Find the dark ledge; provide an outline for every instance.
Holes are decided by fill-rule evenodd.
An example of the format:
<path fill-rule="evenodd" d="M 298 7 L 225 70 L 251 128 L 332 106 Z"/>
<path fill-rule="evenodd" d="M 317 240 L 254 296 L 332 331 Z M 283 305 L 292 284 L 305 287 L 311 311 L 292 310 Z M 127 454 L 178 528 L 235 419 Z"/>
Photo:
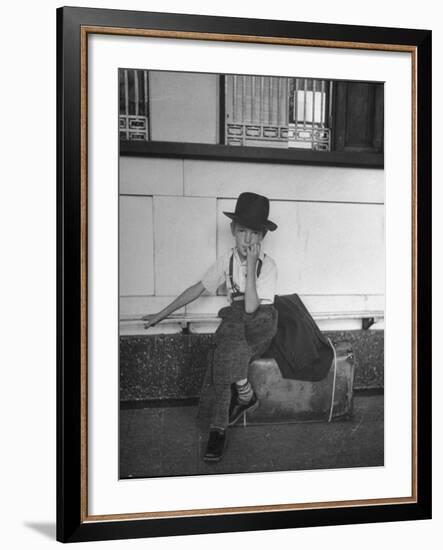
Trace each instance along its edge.
<path fill-rule="evenodd" d="M 317 151 L 297 149 L 287 149 L 256 147 L 242 147 L 212 144 L 150 141 L 121 141 L 120 142 L 120 156 L 154 157 L 177 158 L 209 160 L 217 160 L 272 163 L 359 167 L 384 169 L 384 157 L 383 153 L 357 152 Z"/>

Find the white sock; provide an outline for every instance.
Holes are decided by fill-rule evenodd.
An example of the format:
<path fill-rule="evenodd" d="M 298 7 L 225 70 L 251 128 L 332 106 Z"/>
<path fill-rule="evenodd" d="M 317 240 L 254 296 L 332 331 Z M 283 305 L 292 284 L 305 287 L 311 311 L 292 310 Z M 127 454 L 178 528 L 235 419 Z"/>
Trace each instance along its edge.
<path fill-rule="evenodd" d="M 251 385 L 247 379 L 246 381 L 236 382 L 236 387 L 238 396 L 238 400 L 242 403 L 248 403 L 251 399 L 253 395 L 253 390 Z"/>

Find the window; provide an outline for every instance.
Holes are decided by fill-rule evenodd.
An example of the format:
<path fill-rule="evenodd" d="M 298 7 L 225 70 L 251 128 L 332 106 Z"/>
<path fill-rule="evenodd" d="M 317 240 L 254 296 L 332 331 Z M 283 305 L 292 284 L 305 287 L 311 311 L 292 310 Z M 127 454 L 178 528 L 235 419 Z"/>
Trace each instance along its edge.
<path fill-rule="evenodd" d="M 311 79 L 238 75 L 226 75 L 224 91 L 225 113 L 225 126 L 224 143 L 233 146 L 256 146 L 309 149 L 319 151 L 330 151 L 331 147 L 331 101 L 333 85 L 331 81 Z"/>
<path fill-rule="evenodd" d="M 139 141 L 145 141 L 150 139 L 148 119 L 149 115 L 149 79 L 147 70 L 127 69 L 121 69 L 119 72 L 119 124 L 120 140 Z"/>
<path fill-rule="evenodd" d="M 157 71 L 122 67 L 119 71 L 119 117 L 120 147 L 123 155 L 148 155 L 188 158 L 230 159 L 278 162 L 383 167 L 384 157 L 384 83 L 331 80 L 318 78 L 235 75 Z"/>

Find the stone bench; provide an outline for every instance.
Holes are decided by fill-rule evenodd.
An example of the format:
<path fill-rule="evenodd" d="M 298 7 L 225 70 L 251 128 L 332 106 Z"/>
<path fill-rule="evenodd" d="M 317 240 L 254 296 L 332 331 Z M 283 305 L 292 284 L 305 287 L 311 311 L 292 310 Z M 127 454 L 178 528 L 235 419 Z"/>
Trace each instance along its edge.
<path fill-rule="evenodd" d="M 199 397 L 207 366 L 208 352 L 212 345 L 211 331 L 192 331 L 193 324 L 200 322 L 202 326 L 217 319 L 214 315 L 183 315 L 165 320 L 153 329 L 145 330 L 141 318 L 127 316 L 122 321 L 122 325 L 138 326 L 134 332 L 120 334 L 120 400 L 128 404 L 154 401 L 158 403 L 190 399 L 195 400 Z M 382 312 L 373 310 L 346 314 L 362 321 L 360 328 L 353 330 L 323 330 L 324 335 L 330 337 L 338 352 L 343 344 L 351 345 L 355 358 L 352 375 L 355 389 L 382 389 L 384 374 L 384 330 L 363 330 L 365 320 L 383 320 Z M 316 387 L 312 383 L 279 379 L 280 373 L 275 361 L 262 359 L 251 365 L 251 377 L 267 378 L 266 386 L 272 387 L 275 394 L 266 394 L 270 405 L 259 408 L 249 420 L 253 422 L 264 422 L 264 414 L 284 419 L 288 413 L 299 421 L 304 420 L 310 399 L 313 404 L 330 382 L 326 379 Z M 324 318 L 343 318 L 343 314 L 313 314 L 316 320 Z M 341 362 L 337 361 L 338 392 L 342 387 Z M 289 396 L 285 398 L 283 388 L 292 385 L 292 394 L 297 395 L 295 402 Z M 341 408 L 334 405 L 332 417 L 339 418 Z M 327 409 L 326 405 L 319 411 L 319 418 L 325 419 Z M 169 326 L 178 326 L 180 330 L 169 333 L 164 330 Z M 350 372 L 343 375 L 348 381 L 343 386 L 349 388 Z M 342 410 L 351 411 L 352 399 L 348 399 L 349 406 Z M 158 332 L 151 333 L 155 328 Z"/>
<path fill-rule="evenodd" d="M 120 335 L 143 334 L 151 335 L 162 334 L 171 334 L 183 332 L 196 334 L 203 333 L 213 333 L 220 322 L 220 320 L 215 313 L 207 314 L 175 314 L 165 319 L 153 327 L 145 329 L 141 316 L 127 314 L 120 317 Z M 328 321 L 351 320 L 357 320 L 361 321 L 361 329 L 368 329 L 373 325 L 384 320 L 384 312 L 379 310 L 367 310 L 365 311 L 327 312 L 319 312 L 311 313 L 316 322 Z"/>

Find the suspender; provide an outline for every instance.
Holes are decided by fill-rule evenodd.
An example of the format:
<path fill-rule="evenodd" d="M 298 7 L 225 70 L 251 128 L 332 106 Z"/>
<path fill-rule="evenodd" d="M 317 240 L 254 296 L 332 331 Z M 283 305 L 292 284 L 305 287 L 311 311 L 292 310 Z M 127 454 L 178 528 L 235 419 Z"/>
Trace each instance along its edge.
<path fill-rule="evenodd" d="M 230 256 L 229 267 L 229 276 L 231 287 L 231 296 L 233 300 L 239 300 L 244 299 L 244 293 L 240 292 L 239 287 L 234 283 L 233 278 L 233 257 L 234 253 Z M 257 262 L 257 268 L 256 273 L 257 279 L 260 275 L 263 261 L 259 258 Z"/>

